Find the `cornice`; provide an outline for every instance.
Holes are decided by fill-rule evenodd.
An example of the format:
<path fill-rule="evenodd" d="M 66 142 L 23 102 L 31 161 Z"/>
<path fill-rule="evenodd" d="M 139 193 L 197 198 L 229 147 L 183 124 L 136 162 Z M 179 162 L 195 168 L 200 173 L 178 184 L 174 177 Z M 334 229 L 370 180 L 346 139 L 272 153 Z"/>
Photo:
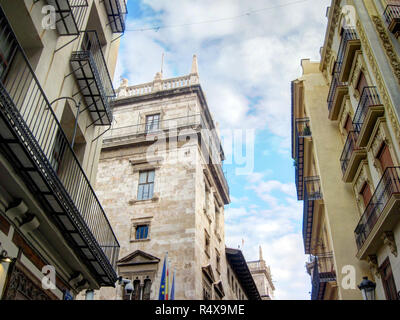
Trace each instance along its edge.
<path fill-rule="evenodd" d="M 329 12 L 328 22 L 323 49 L 321 56 L 321 60 L 320 69 L 322 71 L 326 70 L 328 64 L 330 60 L 332 53 L 331 49 L 333 41 L 335 30 L 339 21 L 340 13 L 341 13 L 340 0 L 332 0 Z"/>

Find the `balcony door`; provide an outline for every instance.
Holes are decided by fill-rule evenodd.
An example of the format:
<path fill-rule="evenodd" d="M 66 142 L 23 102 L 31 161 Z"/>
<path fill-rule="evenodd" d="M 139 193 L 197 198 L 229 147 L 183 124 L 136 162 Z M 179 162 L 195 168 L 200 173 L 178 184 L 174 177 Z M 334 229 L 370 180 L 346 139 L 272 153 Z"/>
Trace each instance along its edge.
<path fill-rule="evenodd" d="M 382 175 L 388 167 L 394 167 L 393 161 L 392 159 L 388 145 L 385 143 L 383 143 L 377 157 L 380 162 L 382 169 Z"/>
<path fill-rule="evenodd" d="M 357 87 L 356 87 L 360 95 L 362 95 L 364 88 L 368 86 L 367 80 L 363 72 L 360 72 L 360 75 L 357 83 Z"/>
<path fill-rule="evenodd" d="M 386 259 L 382 264 L 379 269 L 383 286 L 384 287 L 385 295 L 387 300 L 399 300 L 396 287 L 389 258 L 386 258 Z"/>
<path fill-rule="evenodd" d="M 363 187 L 360 194 L 362 196 L 365 208 L 367 208 L 368 205 L 372 197 L 372 195 L 370 187 L 368 183 L 366 182 Z"/>

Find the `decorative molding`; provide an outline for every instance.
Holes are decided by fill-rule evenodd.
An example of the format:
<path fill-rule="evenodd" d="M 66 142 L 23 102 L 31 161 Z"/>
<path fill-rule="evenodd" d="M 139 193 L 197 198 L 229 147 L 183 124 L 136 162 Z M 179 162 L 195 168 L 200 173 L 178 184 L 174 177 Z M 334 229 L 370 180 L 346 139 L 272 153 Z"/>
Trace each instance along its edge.
<path fill-rule="evenodd" d="M 333 1 L 333 6 L 329 10 L 333 10 L 332 19 L 331 19 L 329 24 L 328 25 L 326 42 L 325 47 L 325 55 L 323 56 L 322 65 L 322 71 L 326 71 L 327 65 L 330 62 L 332 54 L 332 49 L 331 49 L 336 28 L 338 24 L 341 13 L 340 1 Z"/>
<path fill-rule="evenodd" d="M 398 254 L 397 251 L 397 246 L 395 240 L 394 235 L 392 231 L 385 231 L 382 236 L 382 239 L 385 245 L 387 245 L 390 249 L 392 254 L 393 254 L 396 258 Z"/>
<path fill-rule="evenodd" d="M 384 109 L 388 112 L 388 117 L 391 123 L 397 138 L 400 138 L 400 128 L 397 117 L 394 112 L 394 108 L 388 93 L 381 74 L 375 57 L 370 46 L 363 27 L 360 21 L 357 19 L 357 28 L 362 45 L 364 51 L 366 55 L 371 66 L 380 96 L 386 108 Z M 394 50 L 389 38 L 386 32 L 386 29 L 383 24 L 380 18 L 376 16 L 372 16 L 373 20 L 383 46 L 384 47 L 393 67 L 399 72 L 394 72 L 400 83 L 400 63 L 397 58 L 397 56 L 393 57 L 392 53 Z"/>
<path fill-rule="evenodd" d="M 370 269 L 375 275 L 379 277 L 380 276 L 378 262 L 377 257 L 374 253 L 374 255 L 368 255 L 367 260 Z"/>

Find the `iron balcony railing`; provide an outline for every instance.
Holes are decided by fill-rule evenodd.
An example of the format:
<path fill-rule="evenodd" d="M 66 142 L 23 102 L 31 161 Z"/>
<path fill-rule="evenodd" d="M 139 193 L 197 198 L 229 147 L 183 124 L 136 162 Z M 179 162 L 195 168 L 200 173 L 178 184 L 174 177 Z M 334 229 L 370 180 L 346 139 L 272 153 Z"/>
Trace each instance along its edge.
<path fill-rule="evenodd" d="M 154 135 L 167 134 L 167 131 L 188 128 L 201 129 L 202 141 L 203 139 L 209 157 L 208 161 L 215 167 L 218 173 L 222 178 L 223 185 L 229 195 L 229 187 L 226 176 L 221 164 L 221 157 L 222 149 L 219 137 L 217 140 L 215 130 L 211 130 L 207 124 L 207 122 L 204 118 L 203 114 L 194 114 L 186 116 L 161 120 L 156 120 L 139 124 L 112 128 L 104 135 L 103 143 L 105 144 L 120 140 L 135 139 L 141 137 L 146 137 Z"/>
<path fill-rule="evenodd" d="M 314 211 L 315 201 L 323 199 L 320 183 L 320 179 L 317 175 L 312 177 L 308 177 L 304 178 L 304 192 L 303 215 L 303 238 L 305 250 L 306 253 L 309 253 L 311 248 L 310 249 L 311 244 L 312 230 Z"/>
<path fill-rule="evenodd" d="M 0 51 L 5 63 L 0 70 L 0 119 L 2 150 L 6 150 L 12 159 L 17 171 L 20 172 L 27 184 L 49 209 L 51 216 L 60 227 L 77 251 L 90 262 L 88 264 L 96 274 L 100 274 L 100 281 L 107 285 L 114 285 L 116 278 L 115 270 L 119 249 L 119 245 L 104 211 L 61 126 L 25 54 L 0 7 Z"/>
<path fill-rule="evenodd" d="M 304 138 L 309 137 L 312 135 L 310 127 L 310 122 L 309 118 L 299 118 L 295 120 L 295 139 L 296 143 L 295 148 L 295 178 L 298 200 L 303 200 L 303 186 L 304 164 Z"/>
<path fill-rule="evenodd" d="M 387 24 L 390 25 L 391 25 L 394 20 L 400 20 L 400 5 L 387 5 L 387 6 L 384 12 L 384 18 Z"/>
<path fill-rule="evenodd" d="M 359 38 L 355 28 L 344 28 L 342 35 L 342 37 L 338 52 L 337 59 L 337 65 L 338 67 L 336 71 L 340 74 L 343 65 L 343 61 L 347 46 L 348 42 L 352 40 L 358 40 Z"/>
<path fill-rule="evenodd" d="M 109 23 L 114 34 L 115 33 L 123 33 L 125 30 L 125 21 L 127 13 L 127 9 L 126 2 L 125 0 L 103 0 L 105 6 L 109 21 Z"/>
<path fill-rule="evenodd" d="M 113 86 L 102 50 L 102 47 L 96 31 L 86 31 L 81 34 L 81 50 L 73 52 L 70 61 L 76 78 L 87 105 L 87 108 L 92 115 L 94 125 L 110 125 L 112 121 L 112 111 L 110 105 L 115 96 L 115 92 Z"/>
<path fill-rule="evenodd" d="M 318 261 L 317 257 L 314 261 L 314 265 L 311 278 L 312 283 L 311 300 L 318 300 L 319 298 L 320 287 L 321 285 L 318 268 Z"/>
<path fill-rule="evenodd" d="M 357 141 L 359 132 L 355 131 L 350 131 L 348 134 L 340 159 L 341 167 L 343 175 L 344 175 L 347 169 L 352 155 L 355 150 L 357 150 Z"/>
<path fill-rule="evenodd" d="M 382 104 L 376 87 L 372 86 L 364 87 L 360 99 L 356 112 L 354 116 L 353 123 L 356 132 L 360 132 L 362 128 L 364 122 L 369 108 L 373 106 L 381 105 Z"/>
<path fill-rule="evenodd" d="M 332 109 L 335 95 L 338 88 L 338 87 L 347 86 L 347 83 L 339 81 L 339 77 L 342 63 L 338 62 L 337 64 L 336 62 L 335 70 L 332 79 L 329 92 L 327 99 L 329 113 Z"/>
<path fill-rule="evenodd" d="M 388 167 L 385 171 L 379 183 L 376 188 L 374 193 L 365 210 L 355 230 L 356 241 L 358 249 L 362 247 L 381 214 L 392 195 L 400 193 L 400 167 Z"/>
<path fill-rule="evenodd" d="M 56 26 L 58 31 L 60 35 L 79 35 L 79 33 L 83 28 L 88 7 L 88 3 L 87 0 L 46 0 L 48 4 L 52 6 L 55 10 L 56 16 Z"/>
<path fill-rule="evenodd" d="M 325 288 L 327 282 L 332 282 L 336 281 L 336 274 L 334 266 L 333 256 L 333 252 L 327 252 L 325 253 L 321 253 L 310 257 L 310 261 L 313 265 L 312 280 L 312 300 L 318 300 L 323 299 Z"/>

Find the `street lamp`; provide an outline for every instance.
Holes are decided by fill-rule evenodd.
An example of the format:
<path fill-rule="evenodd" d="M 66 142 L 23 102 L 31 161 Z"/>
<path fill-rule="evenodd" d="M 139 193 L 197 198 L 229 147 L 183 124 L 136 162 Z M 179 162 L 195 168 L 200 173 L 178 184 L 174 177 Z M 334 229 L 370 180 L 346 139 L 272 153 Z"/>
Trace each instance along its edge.
<path fill-rule="evenodd" d="M 365 276 L 362 281 L 358 287 L 360 289 L 364 300 L 375 300 L 375 293 L 376 283 L 375 283 L 370 280 L 369 280 L 367 276 Z"/>

